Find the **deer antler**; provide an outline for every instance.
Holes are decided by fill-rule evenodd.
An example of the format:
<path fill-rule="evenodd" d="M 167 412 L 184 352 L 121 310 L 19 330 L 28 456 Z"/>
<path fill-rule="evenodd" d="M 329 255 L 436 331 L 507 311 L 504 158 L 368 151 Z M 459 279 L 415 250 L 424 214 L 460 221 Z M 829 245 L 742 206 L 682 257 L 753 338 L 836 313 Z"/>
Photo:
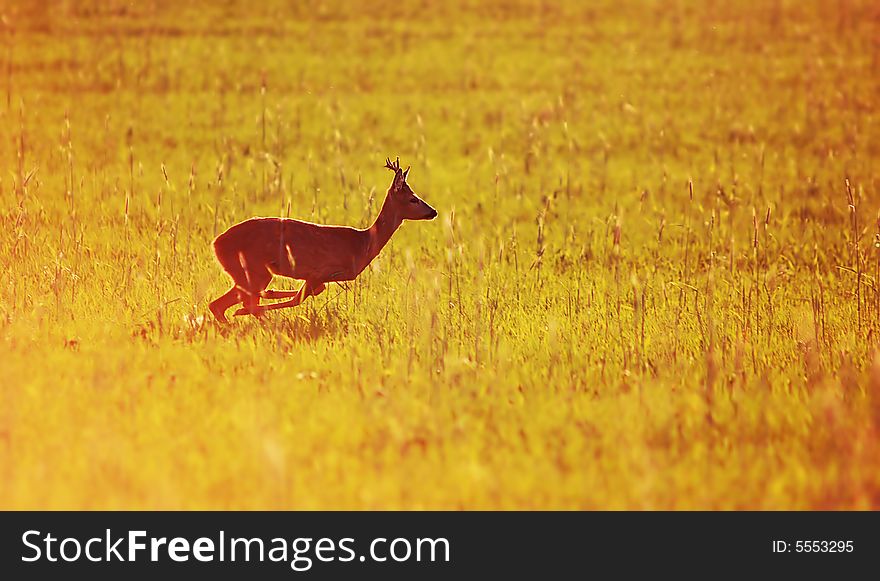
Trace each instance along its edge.
<path fill-rule="evenodd" d="M 389 158 L 386 158 L 386 162 L 385 167 L 395 172 L 396 173 L 400 173 L 399 157 L 397 157 L 396 161 L 392 163 Z"/>

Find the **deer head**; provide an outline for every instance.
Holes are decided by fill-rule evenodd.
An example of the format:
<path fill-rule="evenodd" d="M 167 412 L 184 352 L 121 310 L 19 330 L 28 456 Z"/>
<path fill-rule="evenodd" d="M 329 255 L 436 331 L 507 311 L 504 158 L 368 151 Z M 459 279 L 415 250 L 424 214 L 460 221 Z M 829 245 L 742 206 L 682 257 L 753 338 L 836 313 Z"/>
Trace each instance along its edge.
<path fill-rule="evenodd" d="M 414 220 L 431 220 L 438 215 L 437 211 L 416 195 L 406 181 L 410 167 L 405 170 L 401 170 L 398 157 L 394 163 L 387 159 L 385 167 L 394 172 L 394 177 L 388 192 L 388 201 L 392 203 L 397 215 L 403 219 Z"/>

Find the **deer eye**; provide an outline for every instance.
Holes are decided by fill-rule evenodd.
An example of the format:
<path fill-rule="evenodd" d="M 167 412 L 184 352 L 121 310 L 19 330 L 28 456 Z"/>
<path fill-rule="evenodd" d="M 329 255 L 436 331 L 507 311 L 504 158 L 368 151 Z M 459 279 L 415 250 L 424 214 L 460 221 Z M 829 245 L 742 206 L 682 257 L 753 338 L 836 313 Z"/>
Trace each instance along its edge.
<path fill-rule="evenodd" d="M 410 203 L 418 203 L 418 199 L 414 197 L 409 200 Z"/>

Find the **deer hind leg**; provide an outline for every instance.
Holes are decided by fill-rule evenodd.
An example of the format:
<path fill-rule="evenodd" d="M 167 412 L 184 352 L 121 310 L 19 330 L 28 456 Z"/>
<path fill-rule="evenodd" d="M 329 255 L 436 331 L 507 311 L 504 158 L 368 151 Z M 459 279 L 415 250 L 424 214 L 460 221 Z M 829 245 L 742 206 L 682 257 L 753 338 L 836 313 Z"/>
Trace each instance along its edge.
<path fill-rule="evenodd" d="M 225 252 L 215 244 L 218 260 L 222 266 L 234 281 L 234 285 L 232 289 L 210 304 L 210 310 L 219 321 L 226 323 L 225 310 L 238 303 L 244 303 L 243 311 L 247 314 L 259 315 L 261 311 L 259 306 L 260 294 L 268 285 L 271 280 L 272 275 L 265 265 L 260 264 L 258 260 L 250 259 L 243 253 Z"/>
<path fill-rule="evenodd" d="M 225 311 L 236 304 L 241 302 L 238 287 L 234 284 L 231 289 L 218 298 L 213 301 L 209 304 L 209 309 L 215 318 L 222 323 L 228 323 L 228 320 L 225 316 Z"/>
<path fill-rule="evenodd" d="M 270 272 L 264 268 L 257 270 L 252 269 L 248 271 L 248 277 L 245 285 L 239 285 L 239 296 L 244 304 L 243 308 L 236 312 L 236 315 L 243 314 L 251 314 L 257 316 L 263 313 L 263 307 L 259 304 L 262 293 L 271 280 L 272 276 Z"/>

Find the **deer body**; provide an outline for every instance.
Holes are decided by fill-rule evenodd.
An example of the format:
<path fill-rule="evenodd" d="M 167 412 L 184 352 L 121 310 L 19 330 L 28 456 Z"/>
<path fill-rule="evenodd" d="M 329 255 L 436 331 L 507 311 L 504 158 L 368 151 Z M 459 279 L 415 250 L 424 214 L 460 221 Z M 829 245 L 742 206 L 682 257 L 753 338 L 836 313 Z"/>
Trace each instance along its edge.
<path fill-rule="evenodd" d="M 221 253 L 228 255 L 230 250 L 236 254 L 229 257 L 233 261 L 244 261 L 244 267 L 250 270 L 252 278 L 263 265 L 270 273 L 295 279 L 327 282 L 352 280 L 367 266 L 366 253 L 369 242 L 365 231 L 347 227 L 322 225 L 292 219 L 270 218 L 252 218 L 233 226 L 216 239 L 215 246 L 219 258 Z M 227 261 L 221 258 L 221 264 Z"/>
<path fill-rule="evenodd" d="M 271 218 L 253 218 L 234 225 L 215 239 L 214 246 L 216 256 L 220 264 L 233 280 L 233 287 L 209 305 L 212 313 L 220 322 L 226 322 L 225 311 L 234 304 L 245 303 L 236 313 L 258 315 L 267 310 L 297 306 L 308 297 L 322 293 L 326 283 L 348 281 L 357 277 L 381 251 L 404 220 L 423 220 L 436 218 L 437 212 L 413 193 L 406 182 L 409 169 L 401 171 L 398 163 L 388 161 L 385 166 L 396 173 L 378 217 L 370 228 L 360 229 L 345 226 L 323 225 L 293 219 Z M 275 291 L 266 289 L 274 274 L 305 281 L 298 291 Z M 289 298 L 284 302 L 260 305 L 260 298 L 274 299 Z"/>

